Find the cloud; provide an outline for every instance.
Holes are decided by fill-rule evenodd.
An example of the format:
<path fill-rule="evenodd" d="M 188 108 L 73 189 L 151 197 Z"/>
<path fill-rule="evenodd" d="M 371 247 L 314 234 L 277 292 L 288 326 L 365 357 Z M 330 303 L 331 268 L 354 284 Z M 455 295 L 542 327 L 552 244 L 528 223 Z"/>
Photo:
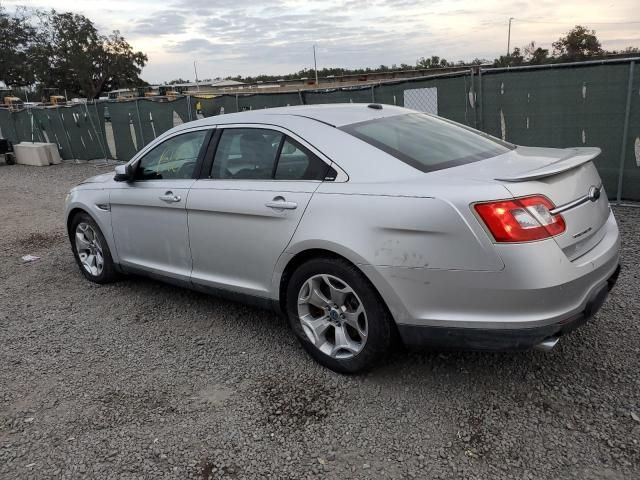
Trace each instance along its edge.
<path fill-rule="evenodd" d="M 156 36 L 181 34 L 187 32 L 187 16 L 181 12 L 175 11 L 167 11 L 154 15 L 152 14 L 145 18 L 135 22 L 127 30 L 128 34 L 139 35 Z"/>
<path fill-rule="evenodd" d="M 507 23 L 510 16 L 517 17 L 512 26 L 511 46 L 523 46 L 534 40 L 544 49 L 578 22 L 597 30 L 605 48 L 611 49 L 640 44 L 637 25 L 619 26 L 600 26 L 595 23 L 634 18 L 637 0 L 620 0 L 605 12 L 598 6 L 571 0 L 561 3 L 550 0 L 487 0 L 480 2 L 468 0 L 325 0 L 318 2 L 295 0 L 170 0 L 166 3 L 149 0 L 135 0 L 144 3 L 144 13 L 124 2 L 126 10 L 118 13 L 118 22 L 109 22 L 107 16 L 86 15 L 108 26 L 118 26 L 137 48 L 148 52 L 150 60 L 142 75 L 151 82 L 180 76 L 182 71 L 197 61 L 200 76 L 253 75 L 261 73 L 283 74 L 311 67 L 313 62 L 312 47 L 317 44 L 318 65 L 350 68 L 405 63 L 414 64 L 418 57 L 436 55 L 451 61 L 470 60 L 476 57 L 495 58 L 506 49 Z"/>

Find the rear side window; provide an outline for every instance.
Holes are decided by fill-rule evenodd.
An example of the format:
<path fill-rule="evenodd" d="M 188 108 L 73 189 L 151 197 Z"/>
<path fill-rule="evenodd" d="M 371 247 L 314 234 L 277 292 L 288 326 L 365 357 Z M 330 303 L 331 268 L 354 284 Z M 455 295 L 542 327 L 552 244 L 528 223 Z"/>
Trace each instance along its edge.
<path fill-rule="evenodd" d="M 223 130 L 213 162 L 211 179 L 262 180 L 333 180 L 337 173 L 326 163 L 294 140 L 277 131 L 267 129 L 247 128 L 231 128 Z"/>
<path fill-rule="evenodd" d="M 316 156 L 296 142 L 287 137 L 282 146 L 275 174 L 275 180 L 324 180 L 328 175 L 330 167 Z M 335 171 L 332 176 L 335 178 Z"/>
<path fill-rule="evenodd" d="M 432 116 L 417 113 L 397 116 L 386 117 L 340 127 L 342 130 L 376 147 L 421 171 L 427 172 L 470 163 L 503 154 L 516 147 L 515 146 L 469 128 Z"/>

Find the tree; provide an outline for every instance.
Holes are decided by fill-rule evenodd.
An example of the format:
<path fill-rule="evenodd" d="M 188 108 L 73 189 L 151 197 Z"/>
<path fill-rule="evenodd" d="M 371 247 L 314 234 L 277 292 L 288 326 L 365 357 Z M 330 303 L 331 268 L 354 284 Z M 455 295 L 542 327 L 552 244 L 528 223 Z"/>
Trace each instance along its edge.
<path fill-rule="evenodd" d="M 445 59 L 438 56 L 433 56 L 430 58 L 420 57 L 416 63 L 416 68 L 420 69 L 441 68 L 449 66 L 449 62 Z"/>
<path fill-rule="evenodd" d="M 532 64 L 541 64 L 549 62 L 549 50 L 540 47 L 536 47 L 535 42 L 533 41 L 524 48 L 524 59 L 527 63 Z"/>
<path fill-rule="evenodd" d="M 522 65 L 524 62 L 524 58 L 519 47 L 514 47 L 513 52 L 507 55 L 500 56 L 499 58 L 494 61 L 494 65 L 499 67 L 516 66 Z"/>
<path fill-rule="evenodd" d="M 70 13 L 58 13 L 53 10 L 49 12 L 38 12 L 37 43 L 32 52 L 32 63 L 34 76 L 42 85 L 79 94 L 91 99 L 98 97 L 101 92 L 121 88 L 145 85 L 139 76 L 142 67 L 146 64 L 147 56 L 141 52 L 135 52 L 117 30 L 106 36 L 100 34 L 90 20 L 82 15 Z"/>
<path fill-rule="evenodd" d="M 554 54 L 558 56 L 563 60 L 571 61 L 582 60 L 588 57 L 603 54 L 600 41 L 597 39 L 595 30 L 590 30 L 583 26 L 577 25 L 563 37 L 562 37 L 552 44 L 554 49 Z"/>
<path fill-rule="evenodd" d="M 32 84 L 34 80 L 32 71 L 30 69 L 28 60 L 35 35 L 35 29 L 29 24 L 27 11 L 24 9 L 19 9 L 11 16 L 0 4 L 0 80 L 4 81 L 7 86 L 26 86 Z"/>

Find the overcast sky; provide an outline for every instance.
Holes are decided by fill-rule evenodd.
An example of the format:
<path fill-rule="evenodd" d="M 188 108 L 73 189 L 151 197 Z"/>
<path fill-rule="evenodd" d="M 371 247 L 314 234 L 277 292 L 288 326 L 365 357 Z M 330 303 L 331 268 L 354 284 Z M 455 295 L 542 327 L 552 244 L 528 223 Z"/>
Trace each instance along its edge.
<path fill-rule="evenodd" d="M 533 40 L 545 48 L 577 23 L 594 28 L 605 49 L 619 49 L 630 45 L 640 47 L 640 12 L 638 0 L 599 1 L 553 0 L 422 0 L 327 0 L 319 1 L 263 0 L 0 0 L 6 6 L 13 4 L 75 12 L 85 14 L 105 33 L 118 28 L 134 47 L 147 53 L 150 59 L 141 76 L 150 83 L 166 81 L 179 77 L 194 80 L 193 61 L 197 60 L 199 78 L 225 77 L 229 75 L 284 74 L 313 66 L 312 45 L 317 44 L 318 66 L 361 67 L 407 63 L 414 65 L 418 57 L 436 55 L 452 60 L 471 60 L 476 57 L 492 59 L 506 52 L 508 17 L 515 17 L 512 28 L 512 46 L 522 46 Z"/>

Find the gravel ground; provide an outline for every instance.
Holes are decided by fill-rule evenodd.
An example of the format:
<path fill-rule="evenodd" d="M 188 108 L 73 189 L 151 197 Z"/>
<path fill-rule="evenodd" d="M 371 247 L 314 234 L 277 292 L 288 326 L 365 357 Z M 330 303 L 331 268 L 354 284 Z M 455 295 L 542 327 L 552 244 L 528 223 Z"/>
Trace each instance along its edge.
<path fill-rule="evenodd" d="M 285 323 L 273 314 L 140 278 L 130 278 L 106 287 L 86 282 L 75 264 L 63 229 L 63 199 L 67 189 L 85 177 L 107 170 L 104 166 L 64 164 L 47 168 L 0 165 L 0 445 L 0 478 L 304 478 L 627 479 L 640 477 L 640 209 L 622 208 L 615 210 L 624 236 L 624 265 L 618 286 L 595 319 L 561 341 L 555 351 L 512 354 L 449 353 L 397 353 L 385 365 L 364 376 L 339 376 L 314 364 L 300 348 Z M 24 265 L 20 257 L 30 253 L 42 259 Z"/>

